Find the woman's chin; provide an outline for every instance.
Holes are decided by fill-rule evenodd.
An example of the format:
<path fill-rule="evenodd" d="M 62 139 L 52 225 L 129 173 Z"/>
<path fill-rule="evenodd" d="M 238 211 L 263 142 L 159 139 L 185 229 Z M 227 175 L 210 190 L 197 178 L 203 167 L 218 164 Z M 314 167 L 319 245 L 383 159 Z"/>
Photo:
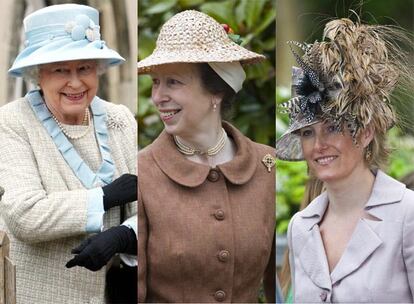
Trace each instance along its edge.
<path fill-rule="evenodd" d="M 170 135 L 175 136 L 180 136 L 183 132 L 184 131 L 188 130 L 189 128 L 184 125 L 186 124 L 180 123 L 181 122 L 176 120 L 172 120 L 170 121 L 163 121 L 164 128 L 166 132 Z"/>
<path fill-rule="evenodd" d="M 164 121 L 164 129 L 167 133 L 168 134 L 172 136 L 174 136 L 178 135 L 177 133 L 177 129 L 175 125 L 167 124 Z"/>
<path fill-rule="evenodd" d="M 332 170 L 314 170 L 314 176 L 315 176 L 321 181 L 325 183 L 333 182 L 339 178 L 337 173 Z"/>

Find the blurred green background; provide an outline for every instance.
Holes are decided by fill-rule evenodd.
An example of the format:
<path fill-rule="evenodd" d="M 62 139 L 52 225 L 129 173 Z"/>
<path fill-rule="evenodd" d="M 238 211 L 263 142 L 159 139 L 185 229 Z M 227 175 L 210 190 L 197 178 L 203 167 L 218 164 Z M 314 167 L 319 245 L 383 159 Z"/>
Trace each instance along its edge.
<path fill-rule="evenodd" d="M 239 34 L 244 41 L 241 45 L 251 50 L 265 55 L 269 59 L 259 64 L 251 65 L 245 67 L 247 78 L 243 86 L 243 90 L 237 94 L 232 115 L 231 122 L 246 135 L 254 141 L 274 146 L 275 138 L 274 108 L 275 100 L 275 19 L 276 15 L 275 0 L 236 0 L 214 1 L 186 0 L 165 0 L 161 1 L 147 0 L 139 0 L 138 5 L 138 60 L 143 59 L 152 53 L 161 25 L 175 14 L 184 10 L 193 9 L 203 12 L 213 17 L 220 23 L 226 23 L 234 30 L 235 34 Z M 162 130 L 163 126 L 150 100 L 151 88 L 151 80 L 149 76 L 138 76 L 138 135 L 139 147 L 143 148 L 154 140 Z"/>
<path fill-rule="evenodd" d="M 350 17 L 355 21 L 355 15 L 349 11 L 350 8 L 356 11 L 364 23 L 390 24 L 404 27 L 412 36 L 413 30 L 413 8 L 414 2 L 410 0 L 383 0 L 367 1 L 361 6 L 361 1 L 329 0 L 314 0 L 310 1 L 292 0 L 278 0 L 277 5 L 277 78 L 277 92 L 276 97 L 278 105 L 288 100 L 290 96 L 291 67 L 296 64 L 285 42 L 289 40 L 303 41 L 309 43 L 321 39 L 324 26 L 330 19 L 338 17 Z M 282 234 L 286 233 L 288 223 L 293 214 L 298 211 L 304 192 L 304 186 L 308 178 L 307 173 L 307 167 L 305 162 L 287 162 L 278 160 L 276 164 L 277 170 L 276 203 L 277 233 Z M 390 146 L 394 149 L 386 172 L 395 178 L 400 179 L 407 174 L 414 171 L 414 87 L 411 86 L 411 96 L 406 96 L 401 104 L 394 104 L 403 118 L 403 128 L 394 127 L 389 133 Z M 277 109 L 276 122 L 277 138 L 281 136 L 286 129 L 288 124 L 287 115 L 281 115 Z M 406 50 L 413 54 L 413 48 Z"/>

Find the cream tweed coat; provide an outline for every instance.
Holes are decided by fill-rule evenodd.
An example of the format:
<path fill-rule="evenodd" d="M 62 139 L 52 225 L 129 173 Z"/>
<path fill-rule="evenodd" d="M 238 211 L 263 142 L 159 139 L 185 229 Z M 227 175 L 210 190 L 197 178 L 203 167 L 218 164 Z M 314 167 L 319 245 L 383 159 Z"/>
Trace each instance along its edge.
<path fill-rule="evenodd" d="M 88 236 L 85 232 L 87 217 L 87 191 L 66 163 L 54 143 L 33 112 L 27 100 L 22 98 L 0 108 L 0 184 L 6 191 L 0 203 L 0 229 L 7 232 L 11 240 L 10 257 L 17 266 L 17 304 L 68 303 L 104 303 L 105 268 L 95 273 L 80 267 L 65 269 L 65 264 L 72 256 L 70 251 Z M 124 173 L 136 173 L 136 123 L 132 115 L 126 107 L 105 102 L 108 118 L 109 147 L 116 168 L 114 179 Z M 101 159 L 93 132 L 80 144 L 72 141 L 81 156 L 94 171 L 99 167 Z M 104 214 L 104 229 L 120 224 L 120 211 L 117 207 Z M 127 216 L 136 214 L 136 202 L 128 205 Z"/>

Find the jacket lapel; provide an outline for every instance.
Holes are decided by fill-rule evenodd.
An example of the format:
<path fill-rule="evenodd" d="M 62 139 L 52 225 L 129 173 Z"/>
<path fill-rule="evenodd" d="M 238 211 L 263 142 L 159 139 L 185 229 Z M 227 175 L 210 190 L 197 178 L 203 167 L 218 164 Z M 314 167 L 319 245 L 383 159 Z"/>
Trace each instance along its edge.
<path fill-rule="evenodd" d="M 360 219 L 344 252 L 341 258 L 331 274 L 332 284 L 334 284 L 359 268 L 374 252 L 383 242 L 379 235 L 376 232 L 378 227 L 383 225 L 383 221 L 390 210 L 382 206 L 400 202 L 403 197 L 405 189 L 405 185 L 397 181 L 378 169 L 376 176 L 371 195 L 365 207 L 365 211 L 378 220 L 372 220 L 364 218 Z"/>
<path fill-rule="evenodd" d="M 329 269 L 318 225 L 314 225 L 309 233 L 309 236 L 307 240 L 305 245 L 301 251 L 299 257 L 301 264 L 304 270 L 309 277 L 318 287 L 326 289 L 331 291 L 331 282 L 329 274 Z"/>
<path fill-rule="evenodd" d="M 380 222 L 363 219 L 360 219 L 344 252 L 338 263 L 331 274 L 332 284 L 334 284 L 360 267 L 367 258 L 373 254 L 373 253 L 383 242 L 374 231 L 369 222 L 374 226 L 378 225 Z"/>
<path fill-rule="evenodd" d="M 324 213 L 328 205 L 327 193 L 325 192 L 319 196 L 305 209 L 301 213 L 302 220 L 304 224 L 305 232 L 304 240 L 305 244 L 301 250 L 299 256 L 300 262 L 305 272 L 308 276 L 318 287 L 331 290 L 331 282 L 329 274 L 329 268 L 326 257 L 323 244 L 320 233 L 318 224 L 321 220 Z"/>
<path fill-rule="evenodd" d="M 319 196 L 306 208 L 300 212 L 303 221 L 305 245 L 300 252 L 299 257 L 302 266 L 304 270 L 310 278 L 317 286 L 330 290 L 332 285 L 358 269 L 377 249 L 383 242 L 380 237 L 376 232 L 378 227 L 383 224 L 383 219 L 387 217 L 387 210 L 382 206 L 400 202 L 403 197 L 406 188 L 405 185 L 397 181 L 384 173 L 380 170 L 378 170 L 371 195 L 365 207 L 365 211 L 379 220 L 360 219 L 344 252 L 341 258 L 331 274 L 329 274 L 329 268 L 318 224 L 322 219 L 328 205 L 328 197 L 325 191 Z"/>

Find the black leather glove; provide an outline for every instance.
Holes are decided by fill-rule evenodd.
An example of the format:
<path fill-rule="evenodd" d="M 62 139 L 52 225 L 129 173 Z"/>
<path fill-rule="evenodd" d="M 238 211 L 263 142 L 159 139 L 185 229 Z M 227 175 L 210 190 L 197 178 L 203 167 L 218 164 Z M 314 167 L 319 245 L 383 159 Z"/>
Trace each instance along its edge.
<path fill-rule="evenodd" d="M 124 174 L 116 179 L 111 183 L 107 185 L 102 187 L 104 194 L 103 200 L 104 206 L 104 210 L 106 211 L 112 207 L 122 205 L 137 200 L 137 176 L 132 174 Z"/>
<path fill-rule="evenodd" d="M 72 259 L 66 263 L 66 268 L 71 268 L 75 266 L 82 266 L 90 270 L 95 271 L 100 269 L 117 253 L 137 254 L 137 239 L 134 230 L 126 226 L 117 226 L 95 235 L 85 240 L 76 248 L 72 249 L 71 254 L 78 254 Z"/>

